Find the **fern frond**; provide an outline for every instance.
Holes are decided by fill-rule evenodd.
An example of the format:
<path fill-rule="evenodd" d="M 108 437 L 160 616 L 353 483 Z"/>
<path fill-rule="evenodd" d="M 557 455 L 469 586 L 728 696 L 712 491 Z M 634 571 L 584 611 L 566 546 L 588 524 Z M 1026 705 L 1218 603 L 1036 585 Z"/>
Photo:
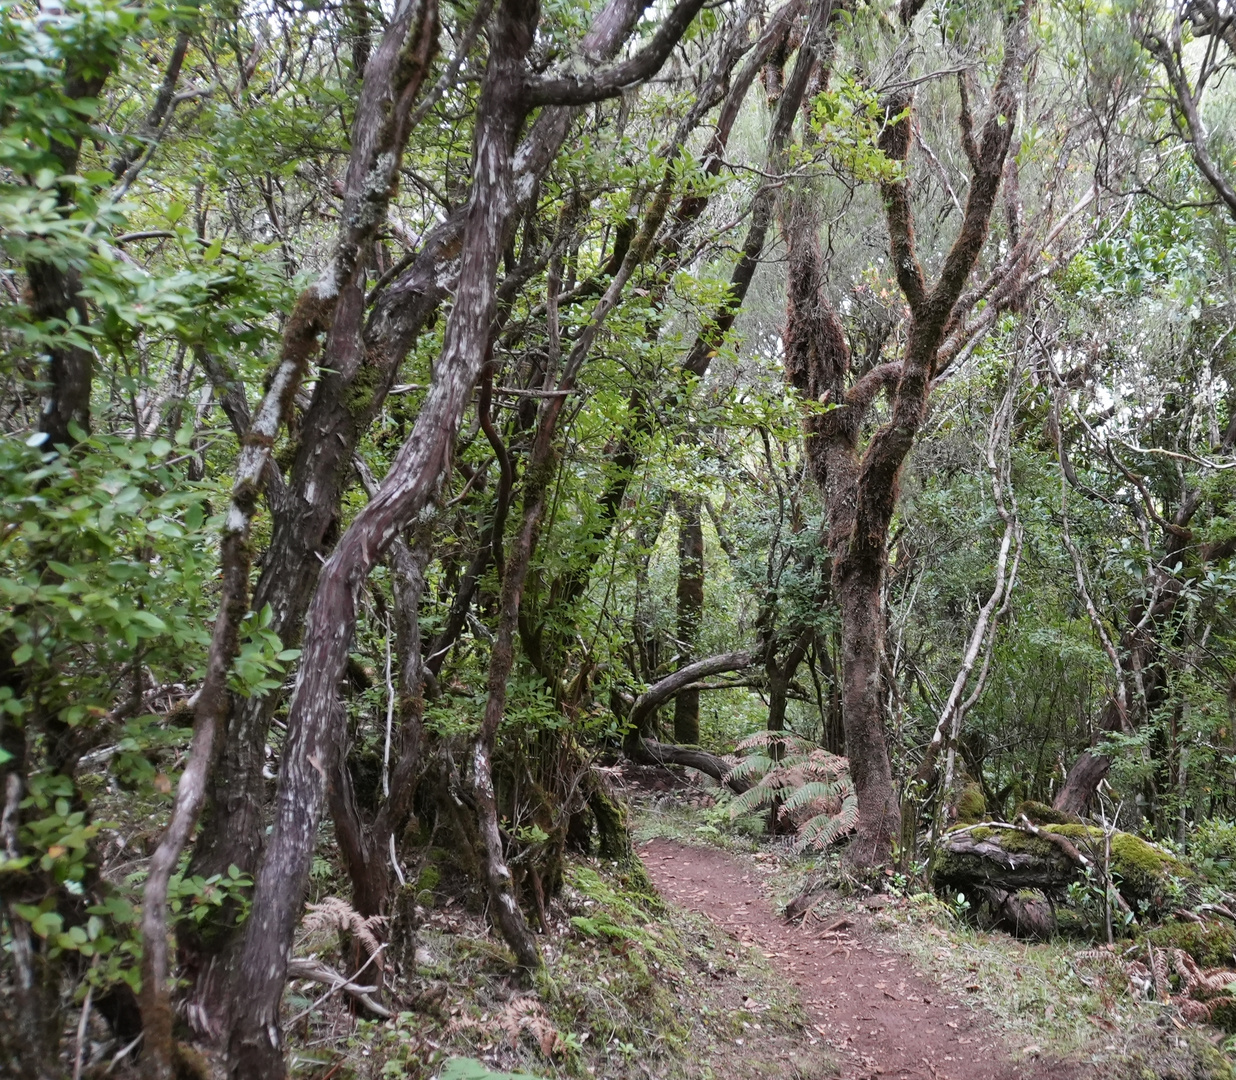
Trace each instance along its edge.
<path fill-rule="evenodd" d="M 781 809 L 787 814 L 817 801 L 823 804 L 835 803 L 844 798 L 844 791 L 848 781 L 811 781 L 803 783 L 784 799 Z"/>
<path fill-rule="evenodd" d="M 735 797 L 729 804 L 729 813 L 732 821 L 746 814 L 754 813 L 773 804 L 777 795 L 776 790 L 761 783 L 750 788 L 745 792 Z"/>
<path fill-rule="evenodd" d="M 729 771 L 728 778 L 734 780 L 747 779 L 757 776 L 762 776 L 775 767 L 775 763 L 769 758 L 755 753 L 746 757 Z"/>
<path fill-rule="evenodd" d="M 804 754 L 808 753 L 815 748 L 813 744 L 798 736 L 782 731 L 772 731 L 764 730 L 744 738 L 735 745 L 735 751 L 749 750 L 758 747 L 764 748 L 778 742 L 789 751 Z"/>
<path fill-rule="evenodd" d="M 307 911 L 302 921 L 303 928 L 309 932 L 326 931 L 330 930 L 349 933 L 361 942 L 370 957 L 377 955 L 382 947 L 374 931 L 387 919 L 379 915 L 363 917 L 345 900 L 335 897 L 328 897 L 318 903 L 307 904 Z M 381 967 L 383 962 L 379 956 L 376 963 Z"/>
<path fill-rule="evenodd" d="M 819 850 L 825 849 L 840 837 L 854 828 L 858 817 L 858 805 L 857 798 L 851 787 L 850 791 L 842 800 L 841 807 L 837 814 L 832 816 L 823 814 L 811 819 L 801 828 L 796 848 L 800 852 L 808 847 L 813 847 Z"/>
<path fill-rule="evenodd" d="M 815 750 L 808 758 L 803 767 L 805 773 L 822 778 L 835 778 L 848 774 L 849 768 L 848 758 L 831 754 L 822 750 Z"/>

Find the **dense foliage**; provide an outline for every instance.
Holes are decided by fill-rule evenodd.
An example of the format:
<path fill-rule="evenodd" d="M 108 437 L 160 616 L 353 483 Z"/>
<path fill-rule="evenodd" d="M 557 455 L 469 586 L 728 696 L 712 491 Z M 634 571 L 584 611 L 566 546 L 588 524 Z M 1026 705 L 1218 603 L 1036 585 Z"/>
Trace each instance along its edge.
<path fill-rule="evenodd" d="M 530 926 L 562 886 L 567 847 L 629 858 L 623 813 L 600 766 L 625 758 L 697 768 L 807 847 L 847 841 L 851 866 L 921 873 L 962 788 L 977 786 L 987 817 L 1008 821 L 1025 800 L 1107 817 L 1196 861 L 1224 887 L 1236 858 L 1236 194 L 1232 4 L 974 0 L 572 4 L 489 0 L 316 3 L 0 0 L 0 890 L 4 961 L 0 1050 L 26 1077 L 58 1076 L 65 1031 L 88 999 L 114 1030 L 117 1051 L 142 1033 L 151 1076 L 184 1070 L 192 1041 L 245 1077 L 282 1074 L 281 1006 L 296 925 L 331 873 L 350 883 L 356 966 L 376 960 L 379 1000 L 416 952 L 418 878 L 436 850 L 460 893 L 485 904 L 522 968 L 545 962 Z"/>

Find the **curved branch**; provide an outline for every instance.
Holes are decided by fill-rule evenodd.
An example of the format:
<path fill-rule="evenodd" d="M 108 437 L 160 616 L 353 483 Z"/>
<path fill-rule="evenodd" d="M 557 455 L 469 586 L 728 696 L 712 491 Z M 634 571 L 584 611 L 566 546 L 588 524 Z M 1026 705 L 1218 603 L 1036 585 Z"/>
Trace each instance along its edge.
<path fill-rule="evenodd" d="M 524 103 L 531 108 L 547 105 L 582 105 L 615 96 L 625 88 L 648 78 L 657 72 L 704 5 L 705 0 L 680 0 L 661 25 L 648 46 L 626 61 L 590 76 L 563 76 L 556 78 L 534 78 L 523 87 Z"/>
<path fill-rule="evenodd" d="M 753 665 L 757 660 L 757 652 L 752 649 L 710 656 L 683 667 L 660 680 L 637 698 L 632 707 L 627 722 L 637 730 L 641 729 L 645 720 L 661 705 L 676 695 L 680 690 L 701 679 L 724 672 L 740 670 Z"/>
<path fill-rule="evenodd" d="M 513 470 L 509 455 L 500 434 L 493 423 L 491 412 L 493 363 L 489 362 L 483 369 L 478 389 L 478 415 L 481 428 L 494 451 L 499 467 L 500 473 L 490 537 L 492 557 L 500 581 L 505 572 L 503 548 L 505 524 L 513 482 Z"/>

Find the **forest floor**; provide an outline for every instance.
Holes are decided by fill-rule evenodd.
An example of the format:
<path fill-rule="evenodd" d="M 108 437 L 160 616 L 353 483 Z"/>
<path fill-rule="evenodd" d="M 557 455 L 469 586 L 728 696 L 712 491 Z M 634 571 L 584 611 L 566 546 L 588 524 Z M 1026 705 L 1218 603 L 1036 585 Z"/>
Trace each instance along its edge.
<path fill-rule="evenodd" d="M 743 948 L 757 948 L 801 996 L 810 1030 L 837 1052 L 839 1076 L 851 1080 L 890 1076 L 902 1080 L 988 1080 L 1006 1077 L 1051 1077 L 1066 1080 L 1084 1075 L 1083 1066 L 1041 1058 L 1042 1047 L 1010 1044 L 988 1018 L 926 977 L 881 933 L 868 912 L 820 915 L 818 907 L 796 924 L 775 913 L 767 880 L 776 867 L 709 847 L 689 846 L 672 840 L 654 839 L 638 850 L 653 882 L 665 900 L 709 918 Z M 868 910 L 880 910 L 884 894 L 868 898 Z"/>
<path fill-rule="evenodd" d="M 679 779 L 627 782 L 614 778 L 631 805 L 637 863 L 570 856 L 540 938 L 547 969 L 534 985 L 522 981 L 485 918 L 483 897 L 452 871 L 452 851 L 432 848 L 415 881 L 426 911 L 417 932 L 416 959 L 392 987 L 399 1012 L 387 1020 L 360 1019 L 339 997 L 312 1009 L 317 987 L 290 988 L 289 1007 L 303 1018 L 290 1027 L 293 1073 L 299 1080 L 470 1077 L 639 1080 L 1236 1080 L 1231 1064 L 1236 1041 L 1213 1028 L 1184 1024 L 1175 1007 L 1130 997 L 1122 970 L 1086 960 L 1089 942 L 1065 939 L 1033 944 L 975 927 L 968 913 L 891 875 L 880 892 L 859 888 L 823 890 L 805 919 L 790 921 L 782 913 L 807 880 L 834 877 L 837 855 L 799 856 L 782 840 L 765 838 L 759 818 L 732 820 L 707 791 Z"/>
<path fill-rule="evenodd" d="M 911 1080 L 1201 1080 L 1231 1077 L 1236 1040 L 1210 1027 L 1182 1024 L 1174 1008 L 1130 997 L 1123 980 L 1081 958 L 1089 943 L 1062 938 L 1046 943 L 1021 942 L 1000 931 L 984 932 L 934 896 L 912 892 L 910 883 L 890 880 L 887 892 L 822 890 L 805 918 L 791 921 L 784 916 L 785 904 L 829 863 L 796 856 L 784 844 L 732 829 L 717 810 L 703 810 L 679 791 L 651 795 L 628 791 L 637 810 L 637 851 L 659 893 L 670 905 L 706 918 L 731 940 L 733 949 L 758 954 L 794 992 L 805 1018 L 801 1040 L 821 1040 L 833 1057 L 832 1075 L 841 1080 L 900 1078 Z"/>

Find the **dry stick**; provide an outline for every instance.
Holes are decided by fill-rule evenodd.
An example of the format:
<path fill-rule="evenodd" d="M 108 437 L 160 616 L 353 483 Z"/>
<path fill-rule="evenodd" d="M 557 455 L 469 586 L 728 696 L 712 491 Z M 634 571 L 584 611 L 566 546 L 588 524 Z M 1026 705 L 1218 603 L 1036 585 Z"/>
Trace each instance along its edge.
<path fill-rule="evenodd" d="M 390 793 L 389 778 L 389 769 L 395 696 L 392 675 L 391 630 L 387 619 L 386 627 L 385 650 L 385 679 L 387 694 L 382 780 L 382 789 L 384 798 L 389 798 Z"/>
<path fill-rule="evenodd" d="M 370 955 L 364 964 L 349 978 L 317 960 L 296 958 L 289 961 L 289 976 L 300 977 L 328 984 L 331 988 L 287 1022 L 287 1027 L 291 1028 L 300 1020 L 321 1006 L 328 998 L 341 989 L 357 999 L 378 1016 L 388 1020 L 391 1015 L 390 1010 L 371 999 L 368 995 L 377 990 L 377 986 L 361 986 L 355 981 L 387 946 L 384 942 Z"/>
<path fill-rule="evenodd" d="M 89 986 L 84 1000 L 76 1032 L 76 1043 L 73 1074 L 73 1080 L 80 1080 L 83 1063 L 84 1040 L 92 1002 L 93 986 Z"/>
<path fill-rule="evenodd" d="M 329 268 L 300 296 L 284 331 L 281 359 L 243 441 L 220 545 L 222 584 L 219 612 L 213 629 L 204 681 L 197 697 L 189 760 L 181 776 L 169 824 L 152 858 L 143 895 L 142 935 L 143 943 L 141 1010 L 145 1032 L 144 1067 L 151 1080 L 170 1080 L 174 1072 L 171 1004 L 168 984 L 167 893 L 171 875 L 195 825 L 204 800 L 215 735 L 228 713 L 228 677 L 240 643 L 240 626 L 248 610 L 251 561 L 250 528 L 275 439 L 284 416 L 288 416 L 320 334 L 330 328 L 338 301 L 359 282 L 363 291 L 367 250 L 382 221 L 398 171 L 406 131 L 401 123 L 428 64 L 425 25 L 436 26 L 434 0 L 417 5 L 408 0 L 392 20 L 374 61 L 375 78 L 364 85 L 353 137 L 354 150 L 348 172 L 350 214 L 345 217 Z M 412 30 L 418 12 L 421 25 Z"/>
<path fill-rule="evenodd" d="M 987 620 L 986 634 L 987 640 L 982 667 L 972 693 L 954 709 L 949 735 L 949 745 L 944 782 L 945 791 L 951 786 L 955 764 L 955 749 L 964 717 L 981 696 L 985 688 L 1000 622 L 1009 611 L 1022 555 L 1023 530 L 1018 517 L 1016 499 L 1012 489 L 1008 461 L 1002 466 L 1008 479 L 1007 491 L 1009 506 L 1005 505 L 1005 492 L 1001 480 L 1001 469 L 996 460 L 994 448 L 998 438 L 996 426 L 1002 425 L 1007 440 L 1013 412 L 1013 406 L 1019 374 L 1018 367 L 1014 365 L 1001 414 L 993 425 L 992 437 L 987 446 L 987 459 L 995 505 L 1006 526 L 998 563 L 997 586 L 983 614 L 988 614 L 998 592 L 1002 592 L 1002 603 Z M 1010 533 L 1015 544 L 1012 562 L 1005 577 Z"/>
<path fill-rule="evenodd" d="M 400 888 L 407 883 L 398 859 L 394 833 L 402 823 L 403 813 L 414 777 L 420 746 L 420 718 L 423 707 L 422 684 L 425 672 L 421 651 L 417 610 L 422 589 L 424 567 L 428 560 L 427 537 L 432 530 L 433 521 L 431 517 L 418 523 L 416 547 L 410 547 L 403 536 L 394 537 L 390 547 L 392 585 L 396 622 L 396 640 L 400 643 L 401 687 L 408 702 L 401 711 L 402 744 L 399 759 L 384 791 L 385 799 L 374 821 L 371 831 L 380 846 L 382 833 L 386 833 L 389 859 Z M 353 464 L 367 494 L 372 498 L 378 490 L 378 482 L 359 453 L 353 455 Z M 393 709 L 396 697 L 388 653 L 387 685 L 388 693 L 387 741 L 389 746 L 392 735 Z"/>
<path fill-rule="evenodd" d="M 144 1033 L 140 1033 L 114 1055 L 103 1075 L 106 1076 L 111 1074 L 119 1063 L 133 1050 L 144 1037 Z"/>

